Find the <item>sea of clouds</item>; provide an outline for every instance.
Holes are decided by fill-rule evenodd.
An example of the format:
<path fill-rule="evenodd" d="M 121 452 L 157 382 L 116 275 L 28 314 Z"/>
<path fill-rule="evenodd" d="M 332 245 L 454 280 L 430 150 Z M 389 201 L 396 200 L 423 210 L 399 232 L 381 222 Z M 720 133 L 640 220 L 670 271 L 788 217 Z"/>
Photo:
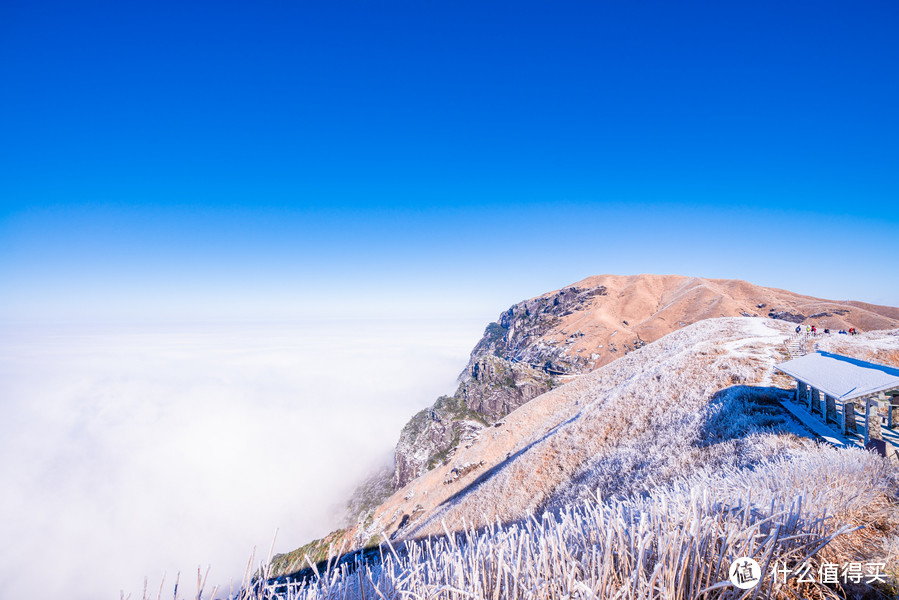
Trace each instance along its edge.
<path fill-rule="evenodd" d="M 299 322 L 112 325 L 3 325 L 0 337 L 0 402 L 5 430 L 0 439 L 0 471 L 5 489 L 0 506 L 0 596 L 82 599 L 118 598 L 121 590 L 140 598 L 145 576 L 154 595 L 164 577 L 167 596 L 179 570 L 187 594 L 195 593 L 197 568 L 211 567 L 208 587 L 240 582 L 253 547 L 264 558 L 277 529 L 276 553 L 290 550 L 339 526 L 344 502 L 359 479 L 389 460 L 401 427 L 412 414 L 444 393 L 450 393 L 485 323 L 481 320 L 329 320 Z"/>

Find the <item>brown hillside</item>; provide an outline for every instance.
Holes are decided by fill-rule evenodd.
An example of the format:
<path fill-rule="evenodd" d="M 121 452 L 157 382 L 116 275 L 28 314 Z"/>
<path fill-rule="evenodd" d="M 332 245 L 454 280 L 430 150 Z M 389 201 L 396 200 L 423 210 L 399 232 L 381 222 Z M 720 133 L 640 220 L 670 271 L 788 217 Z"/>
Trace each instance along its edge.
<path fill-rule="evenodd" d="M 538 297 L 549 298 L 571 288 L 584 289 L 606 288 L 604 294 L 592 296 L 587 306 L 560 317 L 558 324 L 544 335 L 542 341 L 548 345 L 564 348 L 564 354 L 590 370 L 606 364 L 639 346 L 656 340 L 687 325 L 709 318 L 747 316 L 769 317 L 835 331 L 852 327 L 865 331 L 899 327 L 899 308 L 881 306 L 854 301 L 826 300 L 779 289 L 758 286 L 742 280 L 712 279 L 674 275 L 642 275 L 630 276 L 600 275 L 587 278 L 568 287 Z M 576 332 L 583 335 L 571 337 Z"/>

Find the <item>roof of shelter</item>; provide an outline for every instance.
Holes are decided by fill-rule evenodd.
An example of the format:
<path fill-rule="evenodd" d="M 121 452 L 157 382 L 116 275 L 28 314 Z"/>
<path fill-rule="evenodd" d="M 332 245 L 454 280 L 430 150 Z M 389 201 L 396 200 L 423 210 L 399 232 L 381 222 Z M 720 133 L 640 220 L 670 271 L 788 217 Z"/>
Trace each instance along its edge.
<path fill-rule="evenodd" d="M 796 358 L 776 366 L 777 369 L 837 399 L 846 401 L 894 388 L 899 388 L 899 369 L 826 352 L 818 352 Z"/>

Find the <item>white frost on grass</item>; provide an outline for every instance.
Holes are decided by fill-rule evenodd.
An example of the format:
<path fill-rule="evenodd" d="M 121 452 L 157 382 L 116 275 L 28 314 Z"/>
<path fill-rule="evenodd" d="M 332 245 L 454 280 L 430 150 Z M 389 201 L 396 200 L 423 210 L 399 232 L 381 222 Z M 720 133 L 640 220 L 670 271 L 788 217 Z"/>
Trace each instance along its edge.
<path fill-rule="evenodd" d="M 488 457 L 480 444 L 458 453 L 456 461 L 486 460 L 485 474 L 478 485 L 460 484 L 451 500 L 422 518 L 410 535 L 437 533 L 443 520 L 452 528 L 459 527 L 463 518 L 481 525 L 480 515 L 488 515 L 488 520 L 512 521 L 545 507 L 582 500 L 598 487 L 604 495 L 633 493 L 652 480 L 657 485 L 703 464 L 743 466 L 806 444 L 788 435 L 785 420 L 769 405 L 775 392 L 756 387 L 773 363 L 782 336 L 764 326 L 764 319 L 724 318 L 702 321 L 677 331 L 579 379 L 532 400 L 506 417 L 506 428 L 519 433 L 512 449 Z M 765 350 L 757 353 L 730 353 L 726 344 L 752 337 Z M 491 436 L 479 444 L 503 439 Z"/>
<path fill-rule="evenodd" d="M 822 564 L 864 560 L 883 562 L 893 572 L 896 524 L 896 471 L 880 458 L 860 450 L 816 450 L 800 453 L 789 460 L 773 460 L 749 469 L 727 469 L 690 474 L 648 496 L 615 500 L 593 500 L 503 525 L 491 521 L 479 530 L 466 526 L 458 533 L 399 544 L 383 544 L 379 564 L 331 565 L 312 578 L 288 587 L 261 587 L 241 597 L 249 600 L 273 598 L 279 588 L 291 600 L 360 600 L 364 598 L 490 598 L 544 600 L 555 598 L 611 599 L 632 598 L 675 600 L 700 597 L 737 598 L 742 593 L 729 583 L 729 567 L 735 558 L 747 555 L 763 565 L 763 576 L 756 591 L 763 598 L 838 597 L 832 588 L 815 580 L 811 583 L 771 576 L 772 565 L 792 571 L 807 563 L 814 574 Z M 876 594 L 869 586 L 858 585 L 854 592 Z"/>
<path fill-rule="evenodd" d="M 760 347 L 770 347 L 784 342 L 790 335 L 783 330 L 786 326 L 782 323 L 760 318 L 746 318 L 745 329 L 746 336 L 726 342 L 722 345 L 726 350 L 736 355 L 746 355 L 751 354 Z M 746 350 L 747 346 L 752 348 Z"/>
<path fill-rule="evenodd" d="M 759 318 L 748 318 L 744 326 L 747 337 L 730 341 L 724 344 L 723 348 L 734 357 L 750 358 L 756 356 L 760 356 L 766 359 L 766 367 L 763 375 L 759 380 L 759 385 L 767 386 L 771 384 L 774 372 L 773 365 L 777 360 L 780 346 L 790 335 L 785 331 L 789 327 L 785 322 Z"/>
<path fill-rule="evenodd" d="M 864 349 L 874 352 L 878 351 L 899 352 L 899 329 L 893 330 L 863 332 L 856 335 L 850 335 L 833 333 L 821 336 L 816 341 L 820 350 L 837 352 L 846 347 Z"/>

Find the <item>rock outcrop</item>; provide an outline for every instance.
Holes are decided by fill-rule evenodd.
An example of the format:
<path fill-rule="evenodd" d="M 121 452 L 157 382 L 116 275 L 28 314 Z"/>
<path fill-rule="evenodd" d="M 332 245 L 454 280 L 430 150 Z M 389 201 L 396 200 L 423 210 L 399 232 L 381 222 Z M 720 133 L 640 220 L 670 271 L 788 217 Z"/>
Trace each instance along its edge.
<path fill-rule="evenodd" d="M 495 356 L 481 356 L 466 369 L 462 382 L 454 395 L 440 397 L 433 406 L 418 413 L 403 428 L 395 453 L 394 488 L 398 489 L 428 470 L 452 457 L 455 449 L 476 439 L 481 429 L 494 423 L 523 404 L 554 387 L 556 380 L 542 371 Z"/>
<path fill-rule="evenodd" d="M 500 315 L 498 321 L 488 325 L 483 336 L 472 352 L 467 371 L 471 372 L 474 363 L 485 355 L 492 355 L 541 369 L 550 374 L 575 374 L 583 372 L 588 365 L 586 357 L 568 355 L 564 350 L 569 341 L 585 335 L 579 330 L 569 334 L 562 344 L 549 342 L 545 337 L 563 324 L 565 318 L 576 312 L 585 310 L 592 306 L 594 297 L 607 295 L 607 289 L 604 285 L 586 286 L 575 285 L 550 294 L 538 297 L 518 303 Z"/>
<path fill-rule="evenodd" d="M 488 325 L 483 336 L 472 352 L 467 367 L 460 376 L 460 384 L 454 396 L 439 398 L 433 406 L 416 414 L 402 430 L 395 452 L 394 488 L 398 489 L 428 470 L 452 457 L 455 449 L 476 439 L 480 429 L 493 424 L 520 406 L 557 385 L 559 375 L 586 373 L 590 366 L 588 357 L 568 356 L 565 351 L 566 344 L 547 343 L 545 337 L 562 323 L 563 318 L 589 306 L 593 298 L 607 293 L 602 285 L 590 287 L 572 286 L 548 295 L 518 303 L 500 315 L 498 321 Z M 574 333 L 571 339 L 584 334 Z"/>

